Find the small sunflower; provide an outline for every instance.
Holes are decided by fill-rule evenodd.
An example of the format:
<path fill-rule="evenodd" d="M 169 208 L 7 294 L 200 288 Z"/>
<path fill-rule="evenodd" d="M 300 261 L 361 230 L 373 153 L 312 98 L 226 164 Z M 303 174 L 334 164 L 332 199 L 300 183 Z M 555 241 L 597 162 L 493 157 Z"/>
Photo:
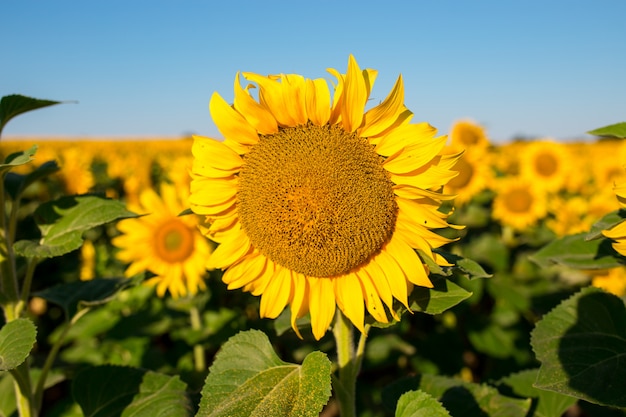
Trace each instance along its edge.
<path fill-rule="evenodd" d="M 490 188 L 493 181 L 493 168 L 490 161 L 492 156 L 487 152 L 482 153 L 468 152 L 466 151 L 453 167 L 452 169 L 458 172 L 458 175 L 449 181 L 444 188 L 445 193 L 457 195 L 454 201 L 456 207 L 462 206 L 470 202 L 477 194 L 486 189 Z M 447 152 L 454 152 L 454 146 Z"/>
<path fill-rule="evenodd" d="M 536 224 L 539 220 L 544 218 L 547 214 L 547 201 L 545 192 L 537 188 L 533 183 L 526 179 L 515 177 L 507 177 L 499 180 L 495 187 L 496 195 L 493 202 L 493 217 L 501 223 L 511 227 L 516 230 L 523 230 Z"/>
<path fill-rule="evenodd" d="M 452 145 L 465 149 L 468 152 L 477 152 L 485 150 L 491 145 L 484 128 L 470 119 L 456 121 L 452 126 L 449 134 Z"/>
<path fill-rule="evenodd" d="M 592 279 L 592 286 L 603 289 L 606 291 L 621 297 L 626 294 L 626 268 L 620 266 L 593 274 Z"/>
<path fill-rule="evenodd" d="M 570 165 L 571 157 L 567 145 L 546 139 L 528 143 L 521 151 L 520 160 L 520 175 L 530 180 L 535 182 L 536 186 L 551 192 L 557 191 L 564 187 L 570 176 Z"/>
<path fill-rule="evenodd" d="M 614 240 L 612 244 L 613 249 L 622 255 L 626 257 L 626 221 L 622 221 L 622 222 L 609 229 L 602 232 L 605 237 Z M 626 182 L 622 182 L 621 184 L 615 186 L 614 189 L 615 193 L 621 208 L 626 208 Z"/>
<path fill-rule="evenodd" d="M 289 74 L 266 76 L 243 72 L 243 77 L 258 86 L 258 101 L 250 95 L 250 85 L 242 88 L 239 74 L 235 77 L 233 106 L 216 93 L 211 97 L 210 110 L 215 123 L 225 138 L 223 142 L 203 137 L 194 137 L 190 207 L 196 213 L 206 216 L 211 225 L 204 233 L 219 244 L 209 261 L 210 266 L 224 270 L 223 279 L 230 289 L 240 288 L 260 297 L 260 316 L 275 319 L 289 304 L 293 330 L 300 335 L 295 321 L 309 312 L 314 337 L 319 340 L 326 332 L 338 307 L 357 328 L 363 332 L 365 309 L 379 322 L 388 322 L 387 312 L 393 315 L 393 299 L 398 300 L 408 308 L 408 296 L 414 285 L 432 287 L 428 270 L 414 248 L 441 265 L 449 264 L 432 249 L 450 242 L 430 229 L 449 227 L 446 214 L 438 210 L 443 200 L 454 198 L 441 193 L 442 186 L 457 174 L 451 169 L 460 155 L 443 155 L 446 136 L 436 136 L 436 129 L 426 123 L 411 124 L 412 113 L 404 106 L 403 80 L 400 76 L 388 97 L 377 106 L 364 111 L 377 73 L 373 70 L 361 70 L 351 55 L 346 75 L 330 69 L 337 82 L 332 96 L 326 81 Z"/>
<path fill-rule="evenodd" d="M 167 290 L 175 298 L 189 294 L 193 295 L 206 288 L 203 278 L 207 268 L 206 261 L 212 250 L 210 243 L 198 230 L 198 217 L 193 215 L 177 216 L 186 209 L 185 203 L 189 192 L 165 183 L 161 187 L 161 197 L 151 188 L 146 189 L 139 194 L 139 204 L 128 204 L 129 210 L 139 213 L 151 213 L 141 217 L 121 220 L 117 225 L 122 235 L 115 237 L 111 243 L 120 249 L 117 255 L 118 260 L 130 264 L 124 273 L 128 278 L 145 270 L 156 275 L 145 282 L 149 285 L 155 285 L 158 296 L 163 297 Z"/>

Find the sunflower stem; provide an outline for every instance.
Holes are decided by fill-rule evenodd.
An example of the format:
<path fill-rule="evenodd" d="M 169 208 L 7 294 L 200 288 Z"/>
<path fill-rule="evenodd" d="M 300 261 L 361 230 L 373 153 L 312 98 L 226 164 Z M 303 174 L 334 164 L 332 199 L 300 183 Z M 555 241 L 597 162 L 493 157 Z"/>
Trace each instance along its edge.
<path fill-rule="evenodd" d="M 200 343 L 196 343 L 193 347 L 194 363 L 195 371 L 200 372 L 204 372 L 206 368 L 205 355 L 204 348 Z M 201 318 L 198 308 L 195 306 L 190 307 L 190 318 L 191 326 L 193 330 L 201 330 L 202 327 Z"/>
<path fill-rule="evenodd" d="M 333 382 L 336 398 L 339 404 L 340 412 L 341 417 L 356 417 L 356 380 L 360 370 L 369 326 L 366 326 L 364 331 L 361 335 L 357 348 L 355 350 L 354 341 L 354 328 L 351 322 L 338 309 L 333 332 L 336 342 L 337 352 L 338 378 L 333 378 Z"/>

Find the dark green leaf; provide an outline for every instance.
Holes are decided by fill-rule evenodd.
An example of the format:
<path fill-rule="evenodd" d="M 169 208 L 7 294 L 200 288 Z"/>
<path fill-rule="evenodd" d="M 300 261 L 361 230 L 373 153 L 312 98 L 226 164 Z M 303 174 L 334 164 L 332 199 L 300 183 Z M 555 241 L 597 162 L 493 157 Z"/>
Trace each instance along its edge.
<path fill-rule="evenodd" d="M 600 238 L 602 237 L 602 231 L 607 230 L 626 220 L 626 210 L 617 210 L 606 215 L 601 219 L 593 225 L 590 231 L 586 236 L 586 240 L 590 240 Z"/>
<path fill-rule="evenodd" d="M 577 402 L 576 398 L 549 391 L 541 390 L 534 387 L 533 384 L 536 380 L 538 373 L 538 369 L 531 369 L 513 374 L 500 380 L 500 390 L 509 390 L 516 396 L 528 398 L 533 398 L 533 406 L 534 410 L 533 417 L 561 417 L 565 412 L 569 408 Z"/>
<path fill-rule="evenodd" d="M 588 134 L 605 137 L 622 138 L 626 138 L 626 122 L 618 123 L 606 126 L 593 130 L 587 132 Z"/>
<path fill-rule="evenodd" d="M 540 320 L 531 334 L 531 345 L 541 365 L 535 387 L 557 392 L 598 404 L 611 406 L 626 407 L 626 391 L 623 386 L 626 379 L 626 363 L 623 358 L 626 352 L 626 308 L 621 298 L 589 286 L 563 302 Z"/>
<path fill-rule="evenodd" d="M 13 153 L 6 157 L 4 164 L 0 164 L 0 174 L 3 174 L 8 171 L 12 168 L 18 166 L 28 163 L 33 160 L 33 156 L 36 152 L 38 148 L 38 145 L 33 145 L 31 148 L 25 151 Z"/>
<path fill-rule="evenodd" d="M 36 328 L 30 319 L 20 318 L 7 323 L 0 329 L 0 371 L 5 371 L 14 369 L 25 361 L 33 347 L 36 340 Z"/>
<path fill-rule="evenodd" d="M 203 388 L 199 411 L 196 417 L 208 417 L 227 416 L 231 417 L 270 416 L 276 417 L 289 416 L 318 416 L 331 395 L 331 363 L 322 352 L 313 352 L 307 355 L 301 366 L 284 362 L 278 358 L 265 334 L 255 330 L 249 330 L 238 334 L 228 340 L 217 354 Z"/>
<path fill-rule="evenodd" d="M 0 134 L 7 123 L 14 117 L 23 113 L 37 109 L 42 108 L 61 103 L 60 101 L 56 101 L 39 99 L 34 98 L 17 94 L 4 96 L 0 100 Z"/>
<path fill-rule="evenodd" d="M 496 388 L 483 384 L 471 383 L 448 377 L 429 375 L 420 375 L 395 382 L 383 390 L 383 402 L 390 409 L 395 409 L 397 401 L 403 393 L 413 390 L 420 390 L 427 393 L 438 400 L 452 416 L 475 417 L 526 417 L 531 405 L 531 399 L 525 399 L 513 398 L 500 394 Z"/>
<path fill-rule="evenodd" d="M 94 227 L 122 218 L 136 217 L 137 215 L 127 210 L 122 202 L 91 195 L 82 196 L 66 196 L 54 201 L 40 205 L 35 212 L 35 220 L 41 232 L 42 238 L 38 241 L 19 241 L 15 243 L 14 248 L 17 254 L 22 256 L 42 258 L 59 256 L 77 249 L 82 245 L 84 232 Z"/>
<path fill-rule="evenodd" d="M 109 301 L 111 297 L 124 287 L 128 280 L 124 279 L 95 279 L 88 281 L 82 281 L 60 284 L 35 293 L 33 295 L 43 298 L 62 307 L 66 313 L 68 318 L 73 316 L 79 308 L 86 306 L 93 306 L 105 303 Z"/>
<path fill-rule="evenodd" d="M 86 369 L 77 374 L 72 384 L 72 395 L 81 408 L 86 417 L 161 417 L 186 417 L 191 415 L 191 406 L 186 393 L 186 385 L 176 376 L 172 377 L 135 368 L 105 365 Z"/>
<path fill-rule="evenodd" d="M 606 269 L 615 267 L 620 265 L 616 253 L 612 248 L 609 240 L 605 239 L 586 240 L 587 233 L 578 233 L 580 234 L 571 235 L 555 240 L 542 248 L 529 258 L 540 266 L 547 267 L 557 264 L 577 269 Z"/>
<path fill-rule="evenodd" d="M 472 294 L 453 282 L 445 278 L 434 275 L 430 277 L 435 288 L 415 287 L 409 299 L 411 310 L 419 312 L 423 312 L 429 314 L 439 314 L 449 309 L 458 304 L 462 301 L 470 297 Z"/>
<path fill-rule="evenodd" d="M 410 391 L 403 394 L 398 401 L 395 416 L 398 417 L 451 417 L 447 410 L 438 401 L 428 394 L 422 391 Z"/>
<path fill-rule="evenodd" d="M 13 173 L 8 173 L 5 179 L 5 187 L 12 199 L 16 200 L 23 191 L 30 185 L 38 180 L 43 178 L 56 172 L 60 169 L 56 162 L 57 161 L 47 161 L 28 174 L 24 175 Z"/>

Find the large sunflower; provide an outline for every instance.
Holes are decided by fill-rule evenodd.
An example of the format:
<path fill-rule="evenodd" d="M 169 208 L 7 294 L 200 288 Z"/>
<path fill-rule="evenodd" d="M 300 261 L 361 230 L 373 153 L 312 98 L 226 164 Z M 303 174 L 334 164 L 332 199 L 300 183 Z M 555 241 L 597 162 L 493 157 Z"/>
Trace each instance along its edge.
<path fill-rule="evenodd" d="M 151 271 L 155 276 L 145 282 L 149 285 L 155 285 L 158 296 L 163 297 L 167 290 L 175 298 L 189 294 L 193 295 L 206 288 L 203 278 L 206 273 L 207 265 L 206 261 L 212 250 L 210 243 L 198 230 L 198 216 L 192 215 L 178 216 L 184 211 L 189 190 L 162 183 L 160 197 L 151 187 L 140 192 L 138 204 L 129 203 L 127 208 L 138 213 L 149 213 L 141 217 L 122 220 L 116 224 L 122 234 L 112 240 L 113 245 L 121 249 L 116 255 L 119 260 L 130 264 L 124 274 L 129 277 L 144 271 Z"/>
<path fill-rule="evenodd" d="M 363 332 L 365 308 L 378 321 L 387 322 L 394 298 L 408 307 L 408 295 L 414 285 L 432 287 L 427 268 L 414 249 L 441 265 L 447 265 L 446 261 L 431 250 L 450 241 L 430 229 L 448 227 L 447 215 L 438 210 L 443 200 L 454 198 L 441 193 L 442 186 L 456 175 L 451 169 L 460 155 L 443 155 L 446 136 L 436 137 L 436 129 L 426 123 L 411 124 L 412 113 L 405 107 L 403 82 L 400 76 L 388 97 L 377 106 L 364 112 L 377 73 L 373 70 L 361 70 L 351 55 L 346 75 L 329 68 L 337 80 L 332 97 L 325 79 L 309 79 L 293 74 L 263 76 L 253 73 L 243 73 L 243 77 L 259 86 L 258 101 L 249 93 L 251 86 L 241 87 L 239 74 L 235 77 L 233 106 L 215 92 L 210 100 L 210 111 L 216 125 L 225 138 L 223 142 L 203 137 L 194 137 L 190 206 L 194 212 L 206 216 L 211 224 L 203 233 L 220 244 L 209 260 L 210 266 L 224 270 L 223 279 L 230 289 L 241 288 L 261 297 L 260 312 L 261 317 L 276 318 L 289 304 L 293 329 L 300 336 L 295 320 L 309 312 L 313 334 L 318 340 L 326 333 L 337 307 Z"/>

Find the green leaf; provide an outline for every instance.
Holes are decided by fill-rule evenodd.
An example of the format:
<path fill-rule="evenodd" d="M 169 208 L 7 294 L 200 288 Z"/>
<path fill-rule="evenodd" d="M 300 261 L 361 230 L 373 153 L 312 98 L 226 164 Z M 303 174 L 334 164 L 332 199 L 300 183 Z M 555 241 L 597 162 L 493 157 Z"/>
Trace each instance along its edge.
<path fill-rule="evenodd" d="M 0 100 L 0 134 L 7 123 L 14 117 L 23 113 L 41 108 L 50 106 L 61 103 L 63 102 L 48 100 L 38 99 L 17 94 L 4 96 Z"/>
<path fill-rule="evenodd" d="M 60 170 L 59 166 L 57 165 L 56 161 L 47 161 L 28 174 L 24 175 L 13 173 L 8 173 L 5 179 L 5 188 L 13 200 L 16 200 L 27 187 L 38 180 L 54 173 Z"/>
<path fill-rule="evenodd" d="M 626 138 L 626 122 L 618 123 L 606 126 L 593 130 L 587 132 L 588 134 L 605 137 L 622 138 Z"/>
<path fill-rule="evenodd" d="M 150 371 L 127 367 L 105 365 L 85 369 L 77 374 L 72 384 L 72 394 L 76 402 L 80 405 L 85 417 L 111 417 L 115 416 L 126 417 L 186 417 L 191 415 L 191 405 L 186 393 L 186 385 L 176 376 L 172 377 Z"/>
<path fill-rule="evenodd" d="M 25 151 L 17 152 L 13 153 L 6 157 L 4 164 L 0 164 L 0 174 L 3 174 L 8 171 L 12 168 L 18 166 L 28 163 L 33 160 L 33 156 L 36 152 L 38 148 L 38 145 L 33 145 L 31 148 Z"/>
<path fill-rule="evenodd" d="M 217 354 L 202 391 L 202 397 L 197 417 L 208 417 L 227 416 L 231 417 L 294 416 L 318 416 L 331 395 L 331 363 L 322 352 L 313 352 L 306 356 L 301 366 L 284 362 L 275 353 L 266 335 L 256 329 L 239 333 L 228 340 Z"/>
<path fill-rule="evenodd" d="M 45 203 L 39 206 L 34 213 L 36 222 L 41 232 L 42 237 L 39 241 L 23 240 L 15 243 L 14 248 L 17 254 L 26 257 L 48 258 L 63 255 L 79 248 L 83 242 L 83 233 L 92 228 L 122 218 L 136 217 L 137 215 L 127 210 L 122 202 L 91 195 L 82 196 L 66 196 L 54 201 Z"/>
<path fill-rule="evenodd" d="M 451 281 L 433 274 L 430 278 L 435 288 L 415 287 L 409 299 L 411 310 L 419 312 L 423 312 L 429 314 L 439 314 L 451 308 L 466 299 L 471 297 L 472 293 L 467 291 L 458 285 Z"/>
<path fill-rule="evenodd" d="M 626 307 L 620 298 L 596 288 L 588 287 L 561 303 L 539 321 L 531 334 L 531 345 L 541 365 L 535 387 L 568 395 L 601 405 L 626 407 L 626 391 L 623 386 L 626 379 L 626 363 L 623 358 L 626 353 Z"/>
<path fill-rule="evenodd" d="M 538 374 L 538 369 L 530 369 L 513 374 L 500 380 L 499 386 L 501 391 L 505 389 L 512 391 L 512 394 L 521 397 L 532 398 L 534 411 L 532 417 L 561 417 L 569 407 L 577 403 L 577 399 L 572 397 L 553 392 L 538 389 L 533 386 Z"/>
<path fill-rule="evenodd" d="M 0 329 L 0 371 L 5 371 L 14 369 L 24 362 L 30 353 L 36 340 L 36 328 L 30 319 L 20 318 L 7 323 Z"/>
<path fill-rule="evenodd" d="M 471 383 L 448 377 L 429 375 L 421 375 L 400 380 L 390 385 L 383 390 L 383 403 L 389 408 L 393 410 L 402 394 L 411 390 L 420 390 L 427 393 L 438 400 L 452 416 L 475 417 L 526 417 L 531 405 L 531 399 L 512 398 L 501 394 L 496 388 L 483 384 Z"/>
<path fill-rule="evenodd" d="M 578 234 L 566 236 L 555 240 L 542 248 L 529 258 L 541 267 L 547 267 L 557 264 L 577 269 L 583 269 L 587 270 L 596 269 L 606 269 L 615 267 L 621 265 L 608 239 L 602 239 L 590 240 L 586 239 L 587 233 L 583 232 Z"/>
<path fill-rule="evenodd" d="M 626 220 L 626 210 L 620 209 L 622 210 L 617 210 L 606 215 L 601 219 L 593 225 L 591 229 L 584 239 L 589 240 L 600 238 L 603 238 L 602 231 L 610 229 L 625 220 Z"/>
<path fill-rule="evenodd" d="M 62 307 L 68 318 L 73 316 L 80 307 L 101 305 L 108 302 L 112 296 L 125 287 L 129 280 L 108 278 L 106 279 L 96 279 L 88 281 L 82 281 L 60 284 L 35 293 L 33 295 L 43 298 Z"/>
<path fill-rule="evenodd" d="M 398 401 L 395 416 L 398 417 L 451 417 L 447 410 L 435 399 L 427 393 L 420 391 L 410 391 L 403 394 Z"/>

